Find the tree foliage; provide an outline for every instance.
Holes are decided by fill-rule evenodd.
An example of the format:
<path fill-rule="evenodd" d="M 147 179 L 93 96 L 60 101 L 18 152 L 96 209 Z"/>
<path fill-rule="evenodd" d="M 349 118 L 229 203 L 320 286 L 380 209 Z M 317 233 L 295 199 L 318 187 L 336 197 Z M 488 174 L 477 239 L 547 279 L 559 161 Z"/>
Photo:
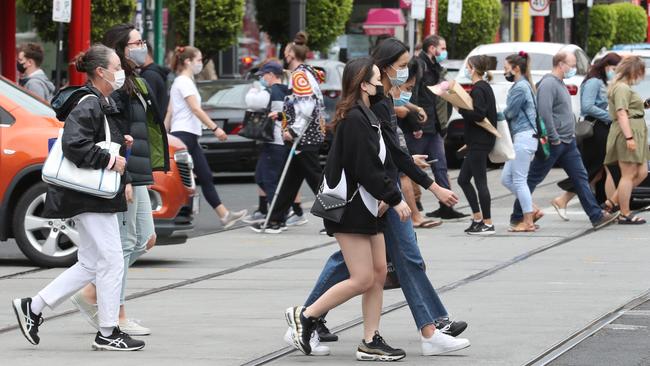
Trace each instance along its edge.
<path fill-rule="evenodd" d="M 463 0 L 461 23 L 456 26 L 455 39 L 455 43 L 452 45 L 452 24 L 447 23 L 448 0 L 439 0 L 439 32 L 446 40 L 450 58 L 462 58 L 478 45 L 493 42 L 500 23 L 501 11 L 501 0 Z"/>
<path fill-rule="evenodd" d="M 100 42 L 107 29 L 116 24 L 123 23 L 127 23 L 131 21 L 135 12 L 136 4 L 136 0 L 92 0 L 91 5 L 91 42 Z M 58 28 L 58 23 L 52 21 L 52 1 L 40 0 L 20 0 L 26 11 L 34 16 L 34 23 L 39 36 L 42 40 L 54 42 L 57 38 Z M 64 34 L 67 34 L 68 25 L 64 25 Z"/>
<path fill-rule="evenodd" d="M 335 41 L 337 37 L 345 32 L 345 26 L 352 12 L 353 0 L 309 0 L 306 4 L 306 31 L 309 36 L 308 44 L 311 49 L 323 51 Z M 257 21 L 260 29 L 268 34 L 273 41 L 284 45 L 291 40 L 289 33 L 289 0 L 254 0 L 257 12 Z"/>
<path fill-rule="evenodd" d="M 197 0 L 195 14 L 195 46 L 201 50 L 205 58 L 209 58 L 218 52 L 236 43 L 237 37 L 243 25 L 244 7 L 245 0 Z M 178 38 L 177 42 L 184 45 L 189 42 L 189 8 L 187 0 L 167 0 L 171 18 L 174 20 Z"/>
<path fill-rule="evenodd" d="M 589 13 L 589 28 L 587 38 L 587 53 L 592 56 L 599 52 L 603 48 L 610 49 L 615 44 L 638 43 L 646 41 L 648 23 L 646 13 L 641 7 L 628 3 L 618 3 L 609 5 L 597 5 L 592 8 Z M 579 16 L 578 31 L 578 38 L 580 43 L 584 46 L 585 23 L 581 20 L 585 18 L 583 13 Z"/>
<path fill-rule="evenodd" d="M 645 42 L 647 34 L 648 20 L 646 13 L 642 7 L 629 3 L 617 3 L 615 4 L 609 5 L 616 13 L 616 34 L 614 38 L 614 44 L 638 43 Z"/>

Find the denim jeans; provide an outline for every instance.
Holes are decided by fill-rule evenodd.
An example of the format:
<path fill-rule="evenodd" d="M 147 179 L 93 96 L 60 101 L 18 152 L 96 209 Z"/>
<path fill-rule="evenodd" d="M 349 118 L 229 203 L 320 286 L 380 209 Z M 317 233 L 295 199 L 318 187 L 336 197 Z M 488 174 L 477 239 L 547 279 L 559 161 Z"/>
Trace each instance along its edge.
<path fill-rule="evenodd" d="M 122 246 L 124 261 L 124 268 L 122 280 L 122 285 L 120 297 L 120 304 L 124 304 L 126 287 L 128 274 L 128 269 L 146 250 L 146 245 L 150 238 L 155 234 L 155 230 L 149 194 L 146 186 L 133 186 L 133 198 L 134 202 L 128 204 L 126 212 L 121 212 L 117 214 L 119 220 L 120 236 Z"/>
<path fill-rule="evenodd" d="M 513 138 L 513 142 L 515 153 L 515 159 L 507 161 L 504 166 L 502 173 L 501 180 L 502 185 L 515 195 L 521 206 L 524 213 L 533 213 L 533 204 L 531 192 L 528 186 L 527 182 L 530 166 L 538 144 L 537 138 L 533 137 L 533 130 L 528 130 L 516 134 Z"/>
<path fill-rule="evenodd" d="M 439 133 L 424 133 L 420 139 L 415 139 L 413 135 L 408 132 L 405 136 L 408 148 L 411 154 L 421 154 L 428 155 L 427 160 L 437 159 L 438 161 L 431 165 L 431 167 L 434 177 L 436 183 L 444 188 L 450 189 L 450 184 L 448 176 L 448 170 L 444 145 L 444 140 Z"/>
<path fill-rule="evenodd" d="M 405 222 L 401 222 L 395 210 L 391 208 L 385 213 L 387 223 L 384 234 L 387 253 L 394 265 L 401 287 L 418 329 L 422 329 L 426 325 L 431 324 L 437 319 L 449 315 L 426 274 L 424 262 L 417 244 L 417 239 L 410 219 Z M 306 301 L 305 306 L 311 305 L 324 293 L 331 287 L 340 282 L 349 278 L 349 273 L 340 250 L 329 257 L 314 288 Z"/>
<path fill-rule="evenodd" d="M 255 172 L 255 181 L 266 194 L 270 204 L 276 190 L 280 176 L 287 158 L 289 149 L 286 146 L 268 143 L 262 144 L 260 153 Z"/>
<path fill-rule="evenodd" d="M 575 139 L 570 143 L 563 142 L 558 145 L 551 145 L 551 152 L 549 158 L 545 160 L 536 157 L 531 164 L 527 182 L 532 194 L 538 184 L 542 182 L 556 162 L 562 167 L 572 181 L 584 211 L 588 216 L 591 222 L 595 223 L 602 219 L 603 215 L 601 210 L 589 185 L 587 172 L 583 164 Z M 522 209 L 518 201 L 515 201 L 513 212 L 511 216 L 511 221 L 521 221 L 523 218 Z"/>

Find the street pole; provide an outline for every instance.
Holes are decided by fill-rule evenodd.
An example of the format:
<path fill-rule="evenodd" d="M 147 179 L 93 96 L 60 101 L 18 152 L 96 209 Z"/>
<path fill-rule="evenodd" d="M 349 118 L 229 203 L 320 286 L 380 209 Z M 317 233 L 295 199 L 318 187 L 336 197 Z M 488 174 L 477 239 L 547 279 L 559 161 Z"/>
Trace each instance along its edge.
<path fill-rule="evenodd" d="M 164 61 L 165 51 L 165 41 L 163 35 L 163 12 L 162 14 L 163 6 L 163 0 L 155 0 L 154 35 L 154 40 L 155 44 L 154 53 L 154 62 L 158 64 L 162 65 Z"/>
<path fill-rule="evenodd" d="M 306 0 L 290 0 L 290 14 L 289 39 L 292 40 L 299 31 L 305 30 L 306 24 Z"/>
<path fill-rule="evenodd" d="M 415 43 L 415 24 L 414 24 L 416 20 L 412 18 L 412 11 L 410 11 L 409 14 L 408 22 L 409 26 L 408 31 L 409 46 L 410 54 L 413 55 Z"/>
<path fill-rule="evenodd" d="M 584 42 L 584 46 L 583 48 L 586 54 L 587 53 L 588 55 L 588 45 L 589 25 L 589 15 L 590 9 L 591 8 L 587 7 L 585 13 L 585 27 Z"/>
<path fill-rule="evenodd" d="M 195 15 L 196 1 L 194 0 L 190 0 L 190 9 L 189 30 L 189 44 L 190 46 L 194 46 L 195 23 Z"/>
<path fill-rule="evenodd" d="M 56 77 L 55 84 L 56 88 L 61 88 L 61 76 L 62 72 L 61 68 L 62 66 L 63 48 L 63 44 L 64 22 L 58 22 L 57 48 L 56 57 Z"/>

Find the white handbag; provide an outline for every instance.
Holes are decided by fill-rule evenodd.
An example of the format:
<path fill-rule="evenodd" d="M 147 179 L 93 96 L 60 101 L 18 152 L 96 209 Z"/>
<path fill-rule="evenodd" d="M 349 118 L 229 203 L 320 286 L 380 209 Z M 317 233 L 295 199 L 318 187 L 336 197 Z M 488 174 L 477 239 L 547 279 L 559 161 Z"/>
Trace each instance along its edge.
<path fill-rule="evenodd" d="M 114 198 L 120 192 L 121 175 L 116 171 L 104 169 L 80 168 L 72 162 L 65 158 L 62 149 L 62 137 L 64 129 L 59 130 L 58 137 L 50 151 L 42 169 L 42 180 L 46 183 L 103 198 L 108 199 Z M 119 155 L 121 144 L 111 142 L 111 136 L 108 121 L 104 114 L 105 141 L 96 143 L 100 148 L 109 150 L 110 154 L 115 156 Z M 80 102 L 88 97 L 96 97 L 93 95 L 88 95 L 81 98 Z"/>
<path fill-rule="evenodd" d="M 504 163 L 509 160 L 513 160 L 515 157 L 515 153 L 514 148 L 507 121 L 505 120 L 499 120 L 497 123 L 497 130 L 501 136 L 496 138 L 495 144 L 492 150 L 489 154 L 489 158 L 491 162 L 496 163 Z"/>

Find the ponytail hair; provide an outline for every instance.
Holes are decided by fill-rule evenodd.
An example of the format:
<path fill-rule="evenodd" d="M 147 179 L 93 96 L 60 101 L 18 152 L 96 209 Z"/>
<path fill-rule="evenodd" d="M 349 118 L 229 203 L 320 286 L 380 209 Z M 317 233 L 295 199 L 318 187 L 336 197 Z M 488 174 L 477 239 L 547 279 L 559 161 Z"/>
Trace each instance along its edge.
<path fill-rule="evenodd" d="M 473 68 L 474 72 L 483 77 L 488 81 L 492 81 L 493 77 L 489 70 L 491 62 L 491 57 L 486 55 L 475 55 L 468 58 L 468 64 Z"/>
<path fill-rule="evenodd" d="M 183 69 L 185 60 L 189 59 L 193 59 L 198 53 L 199 49 L 192 46 L 180 46 L 175 48 L 174 55 L 171 64 L 173 70 L 177 73 Z"/>
<path fill-rule="evenodd" d="M 94 79 L 96 76 L 96 69 L 100 67 L 108 70 L 109 63 L 109 59 L 115 52 L 114 50 L 98 43 L 93 45 L 85 51 L 80 53 L 74 58 L 73 62 L 77 71 L 79 72 L 86 73 L 90 79 Z"/>
<path fill-rule="evenodd" d="M 522 75 L 527 79 L 531 86 L 534 94 L 536 92 L 536 88 L 531 75 L 530 70 L 530 63 L 531 65 L 530 55 L 524 51 L 520 51 L 519 53 L 513 54 L 506 57 L 506 61 L 513 67 L 519 67 Z"/>

